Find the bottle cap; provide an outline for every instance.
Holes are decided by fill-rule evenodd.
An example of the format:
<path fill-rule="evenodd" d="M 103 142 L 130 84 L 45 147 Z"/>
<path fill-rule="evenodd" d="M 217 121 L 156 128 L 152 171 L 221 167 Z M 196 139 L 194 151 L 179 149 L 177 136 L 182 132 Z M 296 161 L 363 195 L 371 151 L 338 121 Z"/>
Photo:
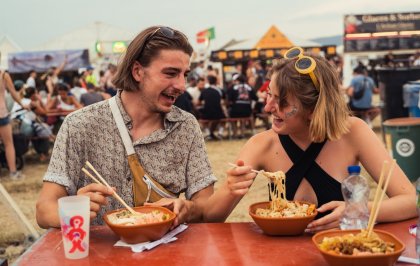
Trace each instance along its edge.
<path fill-rule="evenodd" d="M 350 174 L 355 173 L 360 174 L 361 168 L 359 165 L 351 165 L 353 166 L 348 166 L 348 173 Z"/>

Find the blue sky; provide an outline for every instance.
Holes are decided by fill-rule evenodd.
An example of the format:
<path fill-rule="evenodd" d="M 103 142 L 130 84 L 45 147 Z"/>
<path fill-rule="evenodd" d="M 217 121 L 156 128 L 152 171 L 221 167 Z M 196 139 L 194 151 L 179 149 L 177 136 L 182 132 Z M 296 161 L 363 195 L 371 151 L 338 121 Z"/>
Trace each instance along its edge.
<path fill-rule="evenodd" d="M 208 1 L 194 0 L 78 0 L 3 0 L 1 5 L 0 26 L 0 36 L 8 35 L 25 50 L 46 42 L 55 37 L 98 20 L 136 32 L 152 25 L 167 25 L 180 30 L 186 34 L 195 45 L 195 34 L 200 31 L 209 27 L 214 26 L 216 30 L 216 39 L 212 44 L 211 48 L 217 48 L 233 38 L 238 39 L 260 36 L 273 24 L 287 35 L 294 36 L 303 39 L 308 39 L 343 34 L 343 14 L 350 14 L 408 12 L 420 11 L 420 0 L 400 0 L 396 1 L 386 0 L 294 0 L 290 1 L 280 0 L 212 0 Z"/>

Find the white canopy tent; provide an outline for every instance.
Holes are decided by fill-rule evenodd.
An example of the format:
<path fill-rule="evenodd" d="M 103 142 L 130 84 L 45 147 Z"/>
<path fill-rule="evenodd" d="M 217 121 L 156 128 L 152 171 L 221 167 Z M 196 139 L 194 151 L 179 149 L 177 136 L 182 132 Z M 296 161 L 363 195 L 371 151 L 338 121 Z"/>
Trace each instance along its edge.
<path fill-rule="evenodd" d="M 4 34 L 4 36 L 0 38 L 0 57 L 1 59 L 0 64 L 0 68 L 3 69 L 8 69 L 8 54 L 11 53 L 22 51 L 22 48 L 8 36 Z"/>

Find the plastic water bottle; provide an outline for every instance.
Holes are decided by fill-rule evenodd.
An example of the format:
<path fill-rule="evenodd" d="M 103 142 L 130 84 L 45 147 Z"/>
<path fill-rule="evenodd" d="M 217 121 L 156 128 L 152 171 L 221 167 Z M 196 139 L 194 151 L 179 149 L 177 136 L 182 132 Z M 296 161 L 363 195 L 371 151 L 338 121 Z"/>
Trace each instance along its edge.
<path fill-rule="evenodd" d="M 345 210 L 341 218 L 340 223 L 340 227 L 342 230 L 353 229 L 366 229 L 368 224 L 369 216 L 368 204 L 369 196 L 369 186 L 367 181 L 364 177 L 360 175 L 360 166 L 357 165 L 353 166 L 349 166 L 348 169 L 349 175 L 342 183 L 341 187 L 343 195 L 345 202 Z"/>
<path fill-rule="evenodd" d="M 416 249 L 417 255 L 420 259 L 420 177 L 419 177 L 416 182 L 416 186 L 417 202 L 417 212 L 419 216 L 417 223 L 416 236 Z"/>

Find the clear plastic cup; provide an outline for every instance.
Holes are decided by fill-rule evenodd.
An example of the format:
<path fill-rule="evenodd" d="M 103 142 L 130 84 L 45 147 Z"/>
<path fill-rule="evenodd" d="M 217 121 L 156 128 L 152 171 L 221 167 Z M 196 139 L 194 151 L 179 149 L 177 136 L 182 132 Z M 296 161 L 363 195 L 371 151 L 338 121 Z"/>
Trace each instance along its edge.
<path fill-rule="evenodd" d="M 89 253 L 89 241 L 90 219 L 90 198 L 86 196 L 69 196 L 58 199 L 58 207 L 60 219 L 63 242 L 64 247 L 65 257 L 69 259 L 79 259 L 87 257 Z"/>

